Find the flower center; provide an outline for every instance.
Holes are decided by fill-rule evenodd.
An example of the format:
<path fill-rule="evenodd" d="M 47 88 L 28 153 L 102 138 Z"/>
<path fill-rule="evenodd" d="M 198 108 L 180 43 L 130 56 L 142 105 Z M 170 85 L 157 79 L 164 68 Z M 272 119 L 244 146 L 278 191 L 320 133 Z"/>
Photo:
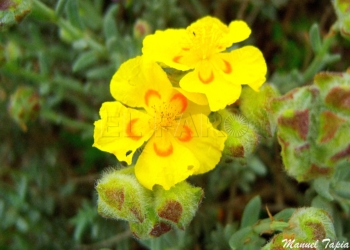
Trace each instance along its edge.
<path fill-rule="evenodd" d="M 186 97 L 179 93 L 173 95 L 168 102 L 163 101 L 160 94 L 154 90 L 149 90 L 146 94 L 146 104 L 149 108 L 149 113 L 152 117 L 148 123 L 151 129 L 153 129 L 155 132 L 163 129 L 167 130 L 172 127 L 175 127 L 180 119 L 183 113 L 187 107 L 187 101 Z"/>
<path fill-rule="evenodd" d="M 176 121 L 179 114 L 178 110 L 174 106 L 169 103 L 162 102 L 157 105 L 155 104 L 150 107 L 151 108 L 153 112 L 152 116 L 154 116 L 149 120 L 149 124 L 154 130 L 158 130 L 163 128 L 166 129 L 170 127 L 172 127 L 176 125 Z"/>

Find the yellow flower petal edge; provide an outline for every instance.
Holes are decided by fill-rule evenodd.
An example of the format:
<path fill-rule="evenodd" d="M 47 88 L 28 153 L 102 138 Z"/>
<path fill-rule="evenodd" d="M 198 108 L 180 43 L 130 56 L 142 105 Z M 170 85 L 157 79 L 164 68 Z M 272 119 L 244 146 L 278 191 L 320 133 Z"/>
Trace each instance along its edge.
<path fill-rule="evenodd" d="M 111 79 L 110 88 L 111 93 L 114 98 L 122 103 L 131 107 L 138 107 L 147 108 L 147 105 L 145 105 L 145 100 L 139 97 L 144 97 L 147 91 L 152 87 L 152 89 L 159 92 L 162 89 L 163 94 L 165 94 L 164 90 L 167 90 L 169 95 L 172 85 L 168 79 L 166 74 L 159 65 L 152 60 L 148 60 L 142 56 L 137 56 L 137 57 L 130 59 L 123 63 Z"/>
<path fill-rule="evenodd" d="M 236 101 L 239 97 L 241 89 L 240 85 L 247 84 L 257 92 L 260 86 L 266 81 L 265 76 L 267 72 L 267 67 L 262 54 L 258 49 L 252 46 L 248 46 L 228 52 L 223 52 L 234 43 L 242 41 L 248 38 L 251 32 L 247 24 L 243 21 L 232 21 L 228 26 L 224 24 L 217 18 L 206 16 L 188 26 L 186 30 L 182 29 L 170 29 L 163 31 L 157 31 L 154 35 L 150 35 L 144 39 L 143 48 L 143 54 L 147 57 L 179 70 L 184 70 L 195 69 L 185 75 L 180 81 L 180 87 L 187 91 L 197 93 L 202 93 L 207 96 L 210 108 L 213 112 L 222 109 Z"/>
<path fill-rule="evenodd" d="M 147 141 L 151 136 L 153 132 L 151 128 L 149 128 L 148 124 L 150 117 L 143 112 L 136 110 L 127 108 L 119 102 L 106 102 L 102 104 L 100 111 L 101 119 L 95 122 L 94 137 L 94 142 L 93 146 L 99 149 L 113 154 L 117 157 L 119 161 L 125 161 L 129 166 L 132 162 L 132 158 L 137 149 L 141 147 L 145 141 Z"/>
<path fill-rule="evenodd" d="M 198 105 L 192 101 L 199 100 L 202 104 L 207 103 L 206 99 L 202 94 L 190 93 L 172 87 L 169 81 L 159 65 L 144 58 L 138 57 L 124 63 L 112 78 L 111 88 L 114 97 L 128 106 L 117 101 L 103 103 L 100 112 L 101 119 L 95 122 L 94 141 L 94 146 L 102 150 L 115 154 L 119 161 L 125 161 L 130 165 L 134 154 L 139 147 L 143 149 L 135 165 L 135 174 L 140 183 L 150 190 L 156 185 L 160 185 L 167 190 L 192 175 L 206 172 L 214 168 L 220 159 L 226 137 L 217 130 L 213 128 L 207 117 L 210 111 L 207 105 Z M 204 157 L 200 152 L 205 149 L 208 154 Z M 131 107 L 132 102 L 138 109 Z"/>

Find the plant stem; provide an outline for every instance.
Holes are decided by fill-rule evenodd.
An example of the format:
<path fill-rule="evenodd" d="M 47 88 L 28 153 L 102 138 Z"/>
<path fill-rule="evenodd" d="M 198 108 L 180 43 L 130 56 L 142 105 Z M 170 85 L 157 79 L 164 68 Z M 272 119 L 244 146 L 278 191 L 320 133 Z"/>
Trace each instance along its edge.
<path fill-rule="evenodd" d="M 323 45 L 321 50 L 320 51 L 315 57 L 309 66 L 305 71 L 302 77 L 302 82 L 304 83 L 312 79 L 316 73 L 317 73 L 330 61 L 325 60 L 329 49 L 335 37 L 331 36 L 330 37 L 326 37 L 323 41 Z"/>
<path fill-rule="evenodd" d="M 42 110 L 40 114 L 42 118 L 48 121 L 50 121 L 58 125 L 61 125 L 73 128 L 75 129 L 88 131 L 92 130 L 92 125 L 81 121 L 74 120 L 63 115 L 57 113 L 50 110 Z"/>

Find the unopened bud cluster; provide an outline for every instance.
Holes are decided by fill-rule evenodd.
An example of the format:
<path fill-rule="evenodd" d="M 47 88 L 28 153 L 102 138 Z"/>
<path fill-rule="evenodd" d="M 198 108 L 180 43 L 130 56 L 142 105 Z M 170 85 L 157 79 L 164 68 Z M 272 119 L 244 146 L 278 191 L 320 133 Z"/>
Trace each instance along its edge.
<path fill-rule="evenodd" d="M 11 95 L 8 110 L 10 115 L 19 125 L 23 131 L 27 131 L 27 123 L 32 120 L 36 119 L 39 114 L 40 108 L 40 98 L 33 88 L 21 86 Z"/>
<path fill-rule="evenodd" d="M 272 106 L 275 113 L 278 130 L 277 136 L 282 149 L 283 162 L 288 174 L 294 177 L 299 181 L 309 181 L 321 177 L 330 178 L 333 174 L 336 167 L 347 159 L 350 155 L 350 147 L 348 138 L 348 134 L 350 121 L 350 73 L 327 73 L 316 74 L 313 85 L 295 89 L 273 101 Z"/>
<path fill-rule="evenodd" d="M 137 180 L 134 173 L 134 167 L 129 167 L 118 170 L 110 170 L 106 172 L 98 182 L 96 188 L 98 192 L 98 212 L 103 216 L 107 218 L 118 219 L 128 221 L 131 231 L 136 238 L 143 239 L 158 237 L 174 228 L 184 229 L 190 222 L 194 216 L 201 201 L 204 191 L 200 188 L 194 187 L 185 182 L 179 183 L 166 192 L 161 186 L 157 186 L 151 191 L 142 186 Z"/>

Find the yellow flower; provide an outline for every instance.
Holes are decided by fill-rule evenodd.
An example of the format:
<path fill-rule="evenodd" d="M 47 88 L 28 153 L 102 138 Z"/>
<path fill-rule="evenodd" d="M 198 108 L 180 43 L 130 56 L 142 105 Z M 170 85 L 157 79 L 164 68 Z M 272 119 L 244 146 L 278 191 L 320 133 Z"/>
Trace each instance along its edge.
<path fill-rule="evenodd" d="M 226 138 L 226 134 L 214 129 L 208 119 L 209 110 L 205 96 L 201 94 L 189 93 L 181 89 L 173 88 L 165 73 L 157 63 L 146 60 L 142 57 L 137 57 L 124 63 L 115 74 L 111 81 L 111 92 L 116 101 L 103 103 L 100 112 L 101 119 L 95 122 L 94 139 L 94 146 L 104 151 L 112 153 L 121 161 L 125 161 L 130 165 L 137 149 L 145 145 L 135 165 L 135 174 L 139 182 L 148 189 L 152 189 L 155 184 L 161 185 L 164 189 L 168 190 L 177 183 L 183 181 L 190 175 L 204 173 L 214 168 L 220 159 Z"/>
<path fill-rule="evenodd" d="M 251 30 L 244 21 L 233 21 L 227 26 L 216 18 L 208 16 L 195 22 L 185 29 L 168 29 L 164 31 L 157 31 L 154 35 L 149 35 L 144 39 L 142 51 L 144 55 L 175 69 L 186 71 L 194 69 L 183 77 L 180 82 L 180 86 L 185 90 L 191 92 L 204 93 L 208 98 L 210 109 L 214 111 L 225 108 L 225 106 L 233 103 L 239 98 L 241 91 L 241 85 L 246 84 L 256 91 L 266 81 L 265 77 L 267 70 L 266 64 L 262 54 L 258 49 L 252 46 L 247 46 L 227 52 L 223 52 L 234 43 L 242 41 L 249 37 Z"/>

